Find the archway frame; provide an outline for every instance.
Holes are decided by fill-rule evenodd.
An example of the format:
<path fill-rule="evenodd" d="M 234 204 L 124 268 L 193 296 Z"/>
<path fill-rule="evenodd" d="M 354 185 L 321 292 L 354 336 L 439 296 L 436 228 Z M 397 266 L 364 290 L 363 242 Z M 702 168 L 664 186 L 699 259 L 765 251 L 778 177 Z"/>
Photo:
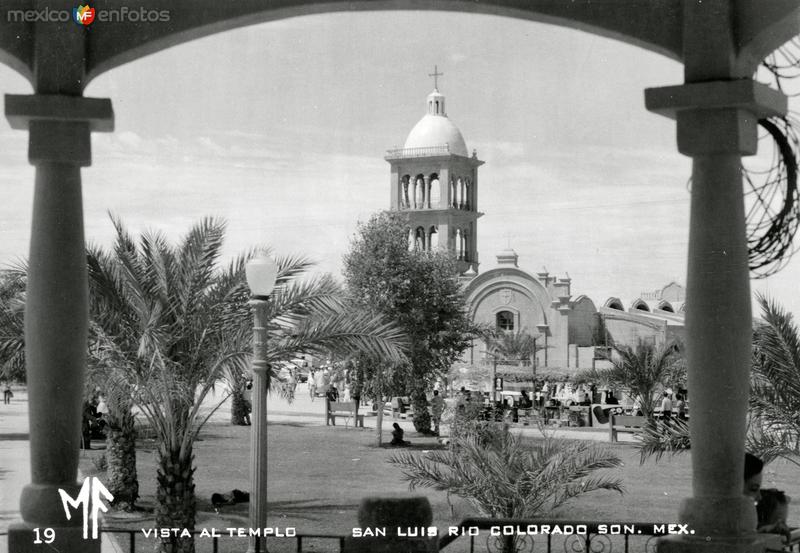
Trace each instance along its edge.
<path fill-rule="evenodd" d="M 72 22 L 30 23 L 0 17 L 0 61 L 20 72 L 32 83 L 35 95 L 6 97 L 5 112 L 13 128 L 29 130 L 29 159 L 36 168 L 25 338 L 28 368 L 32 483 L 24 490 L 20 508 L 25 523 L 9 528 L 9 550 L 29 552 L 32 526 L 57 526 L 63 552 L 98 551 L 64 525 L 57 490 L 76 479 L 81 398 L 88 318 L 80 168 L 91 164 L 90 132 L 113 130 L 111 100 L 82 98 L 85 87 L 96 76 L 115 67 L 175 45 L 223 31 L 284 18 L 339 11 L 398 10 L 437 10 L 496 15 L 558 25 L 617 39 L 673 58 L 684 63 L 685 83 L 646 91 L 646 108 L 677 119 L 678 150 L 694 159 L 687 301 L 693 305 L 687 316 L 687 350 L 693 402 L 692 435 L 693 497 L 685 502 L 680 515 L 705 541 L 675 536 L 659 543 L 660 553 L 721 550 L 712 538 L 725 539 L 726 550 L 763 551 L 763 547 L 741 529 L 756 526 L 753 505 L 740 494 L 749 376 L 751 314 L 740 167 L 741 156 L 756 153 L 758 117 L 786 114 L 786 97 L 751 79 L 759 63 L 769 53 L 800 32 L 800 6 L 796 0 L 532 0 L 346 0 L 310 1 L 293 0 L 218 2 L 207 0 L 172 0 L 169 23 L 98 22 L 88 30 Z M 46 3 L 41 0 L 9 0 L 7 9 L 38 10 Z M 50 0 L 46 9 L 72 11 L 74 1 Z M 153 9 L 148 0 L 128 0 L 129 10 Z M 726 388 L 731 396 L 720 406 L 716 392 Z M 256 502 L 264 502 L 263 519 L 266 525 L 266 493 L 255 493 Z M 51 432 L 64 439 L 50 440 Z M 52 412 L 63 414 L 53 421 Z"/>

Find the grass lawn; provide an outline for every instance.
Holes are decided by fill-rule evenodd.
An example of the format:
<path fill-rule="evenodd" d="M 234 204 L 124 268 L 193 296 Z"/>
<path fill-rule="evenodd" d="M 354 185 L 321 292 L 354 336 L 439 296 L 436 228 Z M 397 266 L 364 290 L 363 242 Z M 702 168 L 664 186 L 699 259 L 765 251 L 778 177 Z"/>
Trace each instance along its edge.
<path fill-rule="evenodd" d="M 398 449 L 375 447 L 374 429 L 359 429 L 278 422 L 269 424 L 269 527 L 295 527 L 298 533 L 347 534 L 358 524 L 356 515 L 360 500 L 363 496 L 408 491 L 399 470 L 384 461 Z M 631 445 L 608 444 L 625 462 L 620 470 L 627 491 L 624 495 L 603 491 L 587 494 L 549 514 L 547 518 L 611 522 L 676 522 L 680 501 L 690 495 L 690 456 L 685 454 L 640 465 L 637 450 Z M 228 493 L 233 489 L 249 490 L 249 428 L 213 422 L 205 428 L 195 448 L 196 471 L 195 478 L 198 501 L 198 528 L 239 528 L 248 528 L 248 504 L 227 506 L 217 515 L 209 502 L 213 492 Z M 137 454 L 142 511 L 130 514 L 114 514 L 106 517 L 106 525 L 134 529 L 151 528 L 155 486 L 155 450 L 152 441 L 142 440 Z M 423 490 L 433 507 L 435 525 L 441 528 L 456 524 L 466 517 L 478 514 L 465 500 L 441 493 Z M 764 474 L 764 487 L 777 487 L 795 498 L 800 497 L 800 469 L 780 459 L 769 466 Z M 436 440 L 407 432 L 406 436 L 419 451 L 438 447 Z M 97 473 L 92 459 L 102 455 L 102 450 L 92 450 L 82 457 L 81 470 L 86 474 Z M 800 513 L 795 502 L 790 508 L 790 525 L 800 526 Z M 152 551 L 152 546 L 139 531 L 136 551 Z M 228 539 L 221 542 L 221 552 L 243 550 Z M 211 551 L 211 539 L 198 539 L 198 551 Z M 321 543 L 308 543 L 308 550 L 324 550 Z M 287 543 L 287 552 L 294 546 Z"/>

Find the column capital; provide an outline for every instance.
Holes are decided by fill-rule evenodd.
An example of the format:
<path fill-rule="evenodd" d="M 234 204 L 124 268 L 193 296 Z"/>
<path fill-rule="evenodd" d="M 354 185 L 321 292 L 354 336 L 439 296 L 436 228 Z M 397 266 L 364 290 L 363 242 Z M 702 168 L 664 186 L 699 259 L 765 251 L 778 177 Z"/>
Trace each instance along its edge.
<path fill-rule="evenodd" d="M 645 106 L 650 111 L 674 118 L 679 111 L 686 110 L 735 108 L 748 110 L 759 118 L 785 115 L 788 109 L 788 101 L 786 95 L 762 83 L 749 79 L 737 79 L 700 82 L 645 89 Z"/>
<path fill-rule="evenodd" d="M 746 155 L 754 154 L 757 149 L 757 123 L 759 119 L 785 115 L 788 109 L 787 99 L 784 94 L 752 79 L 719 80 L 645 89 L 645 105 L 648 110 L 678 120 L 678 148 L 681 153 L 691 156 L 731 153 Z"/>
<path fill-rule="evenodd" d="M 29 162 L 35 166 L 46 162 L 64 163 L 81 166 L 91 165 L 91 148 L 90 135 L 92 131 L 111 132 L 115 122 L 110 99 L 86 98 L 79 96 L 35 94 L 33 95 L 5 95 L 5 114 L 12 128 L 19 130 L 29 130 Z"/>

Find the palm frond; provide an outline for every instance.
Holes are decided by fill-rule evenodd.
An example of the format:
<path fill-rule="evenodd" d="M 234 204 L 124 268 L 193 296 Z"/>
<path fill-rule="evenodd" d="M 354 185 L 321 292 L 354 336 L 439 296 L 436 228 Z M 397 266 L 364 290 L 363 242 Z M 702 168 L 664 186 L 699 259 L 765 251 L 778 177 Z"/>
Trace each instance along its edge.
<path fill-rule="evenodd" d="M 343 310 L 334 315 L 328 314 L 321 315 L 312 314 L 298 324 L 290 333 L 273 336 L 268 353 L 268 361 L 272 363 L 293 357 L 300 352 L 320 354 L 331 352 L 344 357 L 355 352 L 363 352 L 372 357 L 395 362 L 405 361 L 406 357 L 407 344 L 404 333 L 392 322 L 387 322 L 381 316 L 363 311 Z"/>
<path fill-rule="evenodd" d="M 688 451 L 690 446 L 690 436 L 688 424 L 680 419 L 674 419 L 668 424 L 660 423 L 643 426 L 640 439 L 636 446 L 639 450 L 641 463 L 651 456 L 655 456 L 657 462 L 665 454 L 673 454 Z"/>
<path fill-rule="evenodd" d="M 603 489 L 625 492 L 620 479 L 607 474 L 596 474 L 596 471 L 619 467 L 622 461 L 612 452 L 592 444 L 560 440 L 547 436 L 539 442 L 528 442 L 510 433 L 506 426 L 499 430 L 464 434 L 454 438 L 448 450 L 419 455 L 406 452 L 391 457 L 388 461 L 400 468 L 411 489 L 422 487 L 443 491 L 466 498 L 487 515 L 517 518 L 528 518 L 536 516 L 583 493 Z"/>

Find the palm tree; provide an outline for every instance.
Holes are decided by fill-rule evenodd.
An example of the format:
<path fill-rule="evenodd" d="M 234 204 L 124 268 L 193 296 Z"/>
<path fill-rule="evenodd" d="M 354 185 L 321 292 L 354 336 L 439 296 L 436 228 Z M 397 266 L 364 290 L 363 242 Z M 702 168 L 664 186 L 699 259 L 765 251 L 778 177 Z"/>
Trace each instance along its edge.
<path fill-rule="evenodd" d="M 536 345 L 536 338 L 523 328 L 513 332 L 508 332 L 496 331 L 493 329 L 483 334 L 487 344 L 487 349 L 490 353 L 498 355 L 501 359 L 522 363 L 529 361 L 538 349 Z"/>
<path fill-rule="evenodd" d="M 581 374 L 581 378 L 605 383 L 609 386 L 626 390 L 634 399 L 638 399 L 644 416 L 653 421 L 657 398 L 656 393 L 662 388 L 667 387 L 670 383 L 681 379 L 684 365 L 679 354 L 681 348 L 674 342 L 659 346 L 641 342 L 634 348 L 627 346 L 619 346 L 614 348 L 617 354 L 612 360 L 613 368 L 587 371 Z"/>
<path fill-rule="evenodd" d="M 763 322 L 756 326 L 753 336 L 753 354 L 746 449 L 767 462 L 780 457 L 800 466 L 800 369 L 800 334 L 791 314 L 787 312 L 775 302 L 762 295 L 756 295 L 761 309 Z M 659 457 L 666 452 L 673 453 L 688 450 L 690 442 L 688 424 L 675 425 L 667 433 L 644 433 L 640 448 L 642 460 L 652 455 Z"/>
<path fill-rule="evenodd" d="M 25 279 L 25 271 L 21 266 L 3 271 L 0 275 L 0 378 L 11 380 L 24 380 L 25 376 L 24 331 Z"/>
<path fill-rule="evenodd" d="M 105 486 L 114 497 L 112 504 L 116 509 L 132 511 L 136 508 L 136 502 L 139 497 L 139 484 L 136 463 L 136 437 L 135 418 L 132 410 L 134 389 L 128 378 L 128 372 L 123 369 L 127 361 L 103 330 L 94 320 L 90 320 L 89 331 L 89 347 L 86 395 L 92 394 L 90 390 L 98 388 L 103 391 L 108 409 L 106 417 L 106 450 L 105 454 L 107 465 Z M 96 295 L 90 295 L 90 317 L 97 314 Z"/>
<path fill-rule="evenodd" d="M 110 410 L 107 420 L 106 457 L 108 462 L 106 486 L 113 495 L 115 508 L 132 509 L 138 496 L 138 483 L 135 461 L 135 442 L 134 421 L 131 411 L 129 387 L 119 374 L 107 370 L 114 364 L 104 362 L 103 348 L 99 347 L 102 338 L 99 327 L 95 324 L 90 324 L 90 346 L 87 358 L 89 369 L 84 394 L 88 397 L 96 387 L 100 387 L 106 395 Z M 25 289 L 27 270 L 27 265 L 24 261 L 0 274 L 0 364 L 4 378 L 25 379 L 24 326 Z M 97 296 L 93 293 L 90 297 L 90 308 L 94 313 L 105 307 L 96 303 Z"/>
<path fill-rule="evenodd" d="M 486 343 L 487 353 L 494 358 L 495 368 L 498 361 L 510 362 L 515 361 L 521 369 L 528 362 L 532 362 L 532 381 L 536 378 L 536 368 L 534 356 L 541 347 L 536 344 L 536 337 L 528 333 L 525 328 L 512 332 L 503 332 L 490 328 L 480 333 Z"/>
<path fill-rule="evenodd" d="M 623 463 L 612 451 L 588 442 L 556 439 L 543 432 L 544 440 L 532 441 L 511 433 L 506 425 L 500 431 L 469 432 L 454 438 L 449 449 L 419 455 L 404 453 L 393 456 L 387 461 L 400 467 L 411 490 L 420 487 L 447 492 L 467 499 L 485 516 L 503 518 L 532 518 L 548 512 L 581 494 L 600 489 L 613 490 L 624 493 L 620 478 L 592 474 L 597 470 L 619 467 Z M 514 551 L 514 540 L 509 540 L 502 545 L 505 552 Z"/>
<path fill-rule="evenodd" d="M 97 249 L 89 253 L 91 292 L 97 295 L 97 310 L 93 311 L 100 339 L 96 345 L 105 360 L 130 383 L 131 398 L 156 433 L 158 462 L 155 526 L 195 529 L 195 510 L 193 445 L 198 433 L 213 412 L 201 415 L 200 409 L 206 396 L 222 377 L 232 382 L 246 373 L 251 354 L 252 320 L 247 304 L 248 292 L 243 269 L 252 252 L 236 258 L 225 271 L 216 268 L 224 238 L 225 222 L 207 217 L 194 226 L 178 246 L 170 245 L 162 233 L 146 232 L 136 242 L 118 219 L 112 218 L 117 234 L 112 254 Z M 395 327 L 370 314 L 349 310 L 347 302 L 338 295 L 332 279 L 295 280 L 310 266 L 306 260 L 281 257 L 276 291 L 272 294 L 268 360 L 271 364 L 294 356 L 301 351 L 344 351 L 365 350 L 376 356 L 398 359 L 404 358 L 402 335 Z M 173 553 L 194 551 L 194 540 L 171 537 L 161 541 L 159 551 Z"/>
<path fill-rule="evenodd" d="M 791 314 L 787 312 L 775 302 L 759 294 L 757 300 L 761 308 L 764 322 L 755 329 L 753 340 L 753 369 L 751 375 L 750 412 L 747 450 L 767 461 L 780 457 L 800 465 L 800 378 L 800 334 Z"/>

